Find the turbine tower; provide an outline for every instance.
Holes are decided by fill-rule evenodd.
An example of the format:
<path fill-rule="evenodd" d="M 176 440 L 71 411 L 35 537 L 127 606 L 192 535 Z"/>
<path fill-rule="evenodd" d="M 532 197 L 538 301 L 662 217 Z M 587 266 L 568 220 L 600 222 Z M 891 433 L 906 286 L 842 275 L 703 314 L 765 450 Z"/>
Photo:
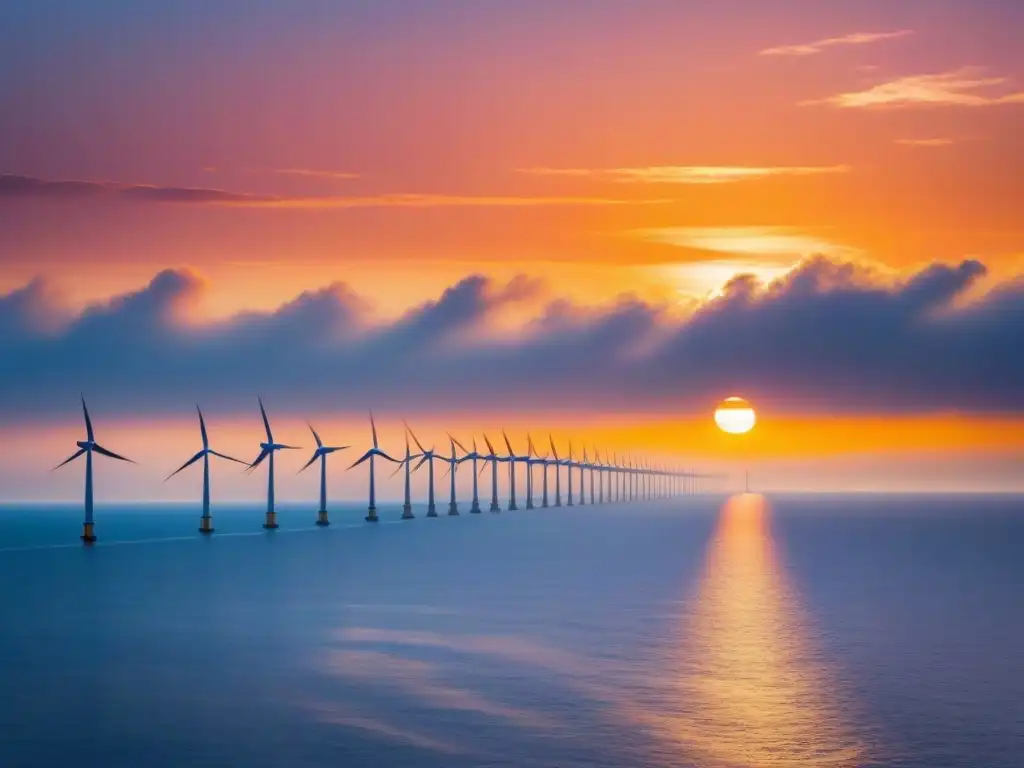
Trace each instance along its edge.
<path fill-rule="evenodd" d="M 563 463 L 558 455 L 557 448 L 553 442 L 553 438 L 549 433 L 549 446 L 554 457 L 555 477 L 555 500 L 554 507 L 562 507 L 561 498 L 560 475 L 559 467 Z"/>
<path fill-rule="evenodd" d="M 414 519 L 411 502 L 411 461 L 416 458 L 420 458 L 420 454 L 412 454 L 410 448 L 408 431 L 405 436 L 406 451 L 404 459 L 398 462 L 398 466 L 392 475 L 392 477 L 404 468 L 405 472 L 403 513 L 401 517 L 402 520 Z"/>
<path fill-rule="evenodd" d="M 373 446 L 348 468 L 350 470 L 365 461 L 369 461 L 369 495 L 368 512 L 365 521 L 376 523 L 379 519 L 377 515 L 375 487 L 375 473 L 374 458 L 378 456 L 391 462 L 398 463 L 398 461 L 380 449 L 372 411 L 370 411 L 369 416 L 371 424 Z"/>
<path fill-rule="evenodd" d="M 580 505 L 586 505 L 585 476 L 585 470 L 590 467 L 587 451 L 584 446 L 583 458 L 579 465 L 580 471 L 579 475 L 580 483 Z M 593 487 L 593 475 L 591 470 L 590 480 L 591 500 L 590 504 L 594 504 Z"/>
<path fill-rule="evenodd" d="M 481 514 L 481 509 L 479 503 L 479 491 L 478 484 L 479 476 L 477 468 L 478 464 L 478 460 L 483 459 L 486 461 L 486 457 L 482 455 L 478 452 L 475 436 L 472 441 L 473 450 L 470 452 L 458 441 L 449 434 L 450 439 L 464 452 L 464 456 L 459 460 L 459 463 L 470 460 L 472 461 L 473 490 L 470 514 Z"/>
<path fill-rule="evenodd" d="M 500 513 L 501 509 L 498 499 L 498 481 L 497 466 L 499 462 L 508 461 L 508 457 L 502 457 L 498 456 L 485 433 L 484 439 L 489 451 L 488 455 L 484 457 L 485 467 L 487 462 L 491 462 L 492 472 L 492 496 L 490 506 L 490 512 L 495 513 Z"/>
<path fill-rule="evenodd" d="M 333 447 L 324 445 L 320 437 L 312 425 L 307 423 L 316 443 L 317 447 L 311 458 L 298 472 L 301 473 L 319 459 L 320 463 L 320 488 L 319 507 L 316 524 L 321 527 L 329 525 L 327 506 L 326 475 L 326 455 L 346 449 L 350 446 Z"/>
<path fill-rule="evenodd" d="M 204 534 L 210 534 L 214 532 L 210 510 L 210 455 L 215 456 L 247 466 L 246 462 L 237 459 L 215 451 L 210 448 L 207 431 L 203 415 L 197 404 L 197 408 L 202 440 L 202 449 L 166 478 L 165 482 L 197 461 L 203 458 L 203 503 L 201 521 L 199 531 Z"/>
<path fill-rule="evenodd" d="M 533 486 L 534 465 L 539 464 L 544 464 L 546 469 L 546 457 L 540 457 L 532 441 L 532 438 L 528 432 L 528 449 L 525 460 L 527 471 L 527 509 L 533 509 L 535 506 L 533 502 L 534 495 Z M 546 470 L 545 472 L 545 489 L 546 487 Z M 546 501 L 544 506 L 547 506 Z"/>
<path fill-rule="evenodd" d="M 276 517 L 275 504 L 274 465 L 274 453 L 283 449 L 296 449 L 296 447 L 275 443 L 267 415 L 261 399 L 258 399 L 266 434 L 266 441 L 260 444 L 261 452 L 256 459 L 247 469 L 250 473 L 269 456 L 268 476 L 267 508 L 265 522 L 263 526 L 266 530 L 279 528 Z"/>
<path fill-rule="evenodd" d="M 573 507 L 572 476 L 573 468 L 575 461 L 571 438 L 568 444 L 569 450 L 567 458 L 564 460 L 567 470 L 567 506 Z M 582 504 L 582 472 L 581 475 L 580 488 L 581 502 Z"/>
<path fill-rule="evenodd" d="M 446 472 L 450 477 L 450 489 L 449 516 L 459 516 L 458 505 L 456 495 L 456 472 L 457 466 L 460 462 L 456 453 L 456 442 L 452 436 L 448 434 L 450 442 L 451 456 L 449 459 L 443 459 L 448 465 Z"/>
<path fill-rule="evenodd" d="M 426 517 L 430 518 L 434 518 L 438 517 L 436 510 L 435 498 L 434 475 L 434 461 L 438 459 L 445 460 L 444 458 L 437 455 L 433 447 L 429 450 L 424 448 L 407 423 L 405 425 L 406 429 L 421 452 L 421 457 L 419 463 L 414 467 L 413 472 L 417 471 L 424 463 L 428 463 L 428 509 Z"/>
<path fill-rule="evenodd" d="M 59 468 L 73 461 L 85 453 L 86 459 L 84 510 L 85 516 L 81 538 L 86 544 L 91 544 L 97 540 L 95 533 L 93 510 L 93 452 L 111 458 L 131 463 L 136 463 L 131 460 L 105 449 L 95 441 L 92 423 L 83 396 L 82 405 L 86 429 L 86 440 L 77 442 L 78 450 L 54 469 Z"/>
<path fill-rule="evenodd" d="M 510 499 L 508 507 L 509 512 L 518 510 L 515 493 L 516 489 L 516 482 L 515 463 L 518 461 L 523 461 L 525 457 L 516 456 L 512 448 L 506 433 L 502 432 L 509 454 L 506 460 L 509 462 L 510 474 Z"/>

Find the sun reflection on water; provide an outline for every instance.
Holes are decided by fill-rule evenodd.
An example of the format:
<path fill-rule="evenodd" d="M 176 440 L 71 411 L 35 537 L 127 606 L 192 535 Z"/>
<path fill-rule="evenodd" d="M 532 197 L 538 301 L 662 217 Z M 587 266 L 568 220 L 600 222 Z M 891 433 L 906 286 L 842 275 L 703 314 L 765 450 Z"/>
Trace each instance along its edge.
<path fill-rule="evenodd" d="M 759 767 L 854 766 L 864 762 L 864 748 L 853 733 L 849 706 L 817 650 L 797 596 L 779 562 L 770 527 L 770 508 L 762 495 L 746 494 L 729 499 L 722 508 L 698 591 L 667 665 L 670 671 L 668 689 L 656 727 L 661 736 L 687 755 L 699 756 L 700 765 Z"/>

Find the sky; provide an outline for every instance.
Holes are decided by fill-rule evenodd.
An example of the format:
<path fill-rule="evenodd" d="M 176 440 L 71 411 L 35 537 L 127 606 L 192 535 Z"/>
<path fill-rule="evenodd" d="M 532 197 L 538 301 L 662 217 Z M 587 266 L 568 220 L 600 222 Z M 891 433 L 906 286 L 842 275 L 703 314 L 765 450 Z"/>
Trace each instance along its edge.
<path fill-rule="evenodd" d="M 39 0 L 0 6 L 0 377 L 1 499 L 75 499 L 82 492 L 78 468 L 49 472 L 81 439 L 79 393 L 86 395 L 105 445 L 139 460 L 139 467 L 103 466 L 102 494 L 114 500 L 192 498 L 188 480 L 159 481 L 198 448 L 194 409 L 201 402 L 224 450 L 252 459 L 261 435 L 255 397 L 262 394 L 285 441 L 311 446 L 305 419 L 343 444 L 366 447 L 368 409 L 375 409 L 389 450 L 403 452 L 402 417 L 431 443 L 508 431 L 515 441 L 581 447 L 721 472 L 738 482 L 746 468 L 763 490 L 1024 490 L 1024 149 L 1024 6 L 1015 0 L 777 0 L 590 0 L 375 0 Z M 733 394 L 749 398 L 760 415 L 755 432 L 740 438 L 717 433 L 711 416 L 717 402 Z M 315 479 L 295 475 L 305 452 L 281 463 L 285 498 L 315 497 Z M 259 499 L 263 484 L 225 467 L 217 481 L 228 498 Z M 340 463 L 331 480 L 334 494 L 359 498 L 366 478 Z"/>

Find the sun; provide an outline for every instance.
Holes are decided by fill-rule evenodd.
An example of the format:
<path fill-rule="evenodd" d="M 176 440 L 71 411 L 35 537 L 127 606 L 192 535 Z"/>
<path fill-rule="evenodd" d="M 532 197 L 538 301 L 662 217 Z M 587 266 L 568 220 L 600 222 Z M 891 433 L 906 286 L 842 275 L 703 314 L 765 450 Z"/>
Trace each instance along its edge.
<path fill-rule="evenodd" d="M 756 424 L 756 414 L 750 403 L 740 397 L 730 397 L 720 403 L 714 414 L 714 418 L 717 425 L 722 431 L 732 434 L 743 434 L 749 432 Z"/>

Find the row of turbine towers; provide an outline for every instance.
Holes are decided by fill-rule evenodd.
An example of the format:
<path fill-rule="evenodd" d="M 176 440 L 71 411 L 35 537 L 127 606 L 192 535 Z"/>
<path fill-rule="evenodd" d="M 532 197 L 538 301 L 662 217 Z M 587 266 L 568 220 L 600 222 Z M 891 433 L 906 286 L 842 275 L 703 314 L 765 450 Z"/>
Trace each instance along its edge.
<path fill-rule="evenodd" d="M 590 505 L 667 498 L 701 491 L 712 475 L 674 469 L 635 459 L 620 461 L 616 455 L 602 460 L 598 451 L 591 460 L 585 448 L 577 459 L 570 440 L 568 455 L 560 456 L 553 439 L 549 434 L 550 453 L 541 456 L 528 433 L 526 454 L 516 454 L 506 433 L 501 432 L 508 454 L 499 455 L 487 435 L 482 436 L 488 452 L 481 453 L 473 437 L 471 451 L 449 433 L 450 453 L 425 448 L 405 421 L 405 455 L 397 459 L 380 448 L 372 411 L 369 418 L 373 445 L 347 469 L 368 464 L 368 503 L 366 521 L 374 523 L 379 521 L 376 503 L 376 460 L 383 460 L 397 465 L 391 477 L 404 470 L 403 520 L 414 519 L 411 492 L 411 475 L 426 464 L 428 476 L 427 517 L 438 517 L 435 495 L 435 462 L 445 463 L 450 489 L 448 516 L 460 515 L 456 491 L 456 476 L 459 465 L 472 461 L 472 497 L 470 513 L 481 514 L 479 479 L 490 463 L 490 513 L 502 512 L 498 495 L 498 464 L 507 464 L 509 488 L 508 511 L 518 510 L 516 491 L 516 464 L 525 464 L 525 509 L 536 509 L 535 468 L 542 467 L 542 491 L 539 507 L 562 507 L 562 478 L 566 478 L 566 506 L 587 505 L 588 479 Z M 199 531 L 204 534 L 214 533 L 210 487 L 210 456 L 241 464 L 249 474 L 267 462 L 267 505 L 263 527 L 269 530 L 278 528 L 275 500 L 275 454 L 281 450 L 295 450 L 299 447 L 276 442 L 262 400 L 257 399 L 267 439 L 259 444 L 260 452 L 251 464 L 212 449 L 202 411 L 197 405 L 202 448 L 165 479 L 169 480 L 196 462 L 203 460 L 203 497 Z M 85 543 L 96 542 L 93 495 L 93 453 L 132 464 L 136 462 L 106 449 L 97 442 L 84 396 L 82 402 L 87 439 L 77 442 L 78 450 L 54 469 L 58 469 L 84 455 L 86 459 L 83 533 L 81 537 Z M 318 463 L 320 471 L 319 500 L 316 525 L 329 526 L 327 503 L 327 456 L 352 446 L 326 446 L 315 429 L 308 425 L 317 446 L 299 473 Z M 549 469 L 554 469 L 553 500 L 551 504 Z M 579 482 L 574 487 L 574 474 Z"/>

